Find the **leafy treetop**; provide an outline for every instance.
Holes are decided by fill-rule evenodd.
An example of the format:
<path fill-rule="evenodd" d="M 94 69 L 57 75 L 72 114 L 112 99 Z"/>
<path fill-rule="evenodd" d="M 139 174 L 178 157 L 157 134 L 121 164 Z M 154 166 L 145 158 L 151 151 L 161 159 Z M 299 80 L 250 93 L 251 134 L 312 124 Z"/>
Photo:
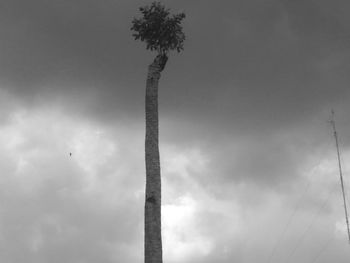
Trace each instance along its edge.
<path fill-rule="evenodd" d="M 183 44 L 185 39 L 185 35 L 182 31 L 181 21 L 185 18 L 185 14 L 182 13 L 171 15 L 170 10 L 165 8 L 160 2 L 153 2 L 150 6 L 146 6 L 139 9 L 144 17 L 133 19 L 131 30 L 136 31 L 133 34 L 135 40 L 139 39 L 146 42 L 147 47 L 146 48 L 152 51 L 155 50 L 161 55 L 166 55 L 170 49 L 179 52 L 183 49 Z"/>

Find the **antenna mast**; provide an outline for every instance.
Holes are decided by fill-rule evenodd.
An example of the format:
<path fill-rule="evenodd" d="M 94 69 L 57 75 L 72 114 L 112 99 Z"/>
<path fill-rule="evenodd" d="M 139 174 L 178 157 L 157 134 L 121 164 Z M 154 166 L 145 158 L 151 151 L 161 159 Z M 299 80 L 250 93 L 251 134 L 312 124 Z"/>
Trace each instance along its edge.
<path fill-rule="evenodd" d="M 336 130 L 335 121 L 334 115 L 335 115 L 334 111 L 332 109 L 332 114 L 330 122 L 332 124 L 334 135 L 337 151 L 338 162 L 339 170 L 341 185 L 342 192 L 344 205 L 345 215 L 346 222 L 347 226 L 347 230 L 349 243 L 350 243 L 350 231 L 348 215 L 346 200 L 344 186 L 343 176 L 341 163 L 340 156 L 339 146 L 338 139 L 338 135 Z"/>

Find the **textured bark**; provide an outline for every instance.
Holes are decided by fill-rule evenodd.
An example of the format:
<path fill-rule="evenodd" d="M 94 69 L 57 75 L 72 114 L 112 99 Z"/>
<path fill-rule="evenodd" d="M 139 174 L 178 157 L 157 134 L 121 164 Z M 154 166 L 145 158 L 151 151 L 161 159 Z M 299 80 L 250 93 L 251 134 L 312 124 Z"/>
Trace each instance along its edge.
<path fill-rule="evenodd" d="M 146 167 L 146 182 L 145 205 L 145 239 L 144 241 L 145 263 L 162 263 L 162 248 L 161 225 L 161 179 L 159 153 L 159 135 L 158 112 L 158 84 L 160 77 L 160 72 L 164 69 L 167 59 L 166 55 L 158 55 L 148 69 L 148 72 L 146 88 L 146 99 L 145 103 L 146 119 L 145 157 Z"/>

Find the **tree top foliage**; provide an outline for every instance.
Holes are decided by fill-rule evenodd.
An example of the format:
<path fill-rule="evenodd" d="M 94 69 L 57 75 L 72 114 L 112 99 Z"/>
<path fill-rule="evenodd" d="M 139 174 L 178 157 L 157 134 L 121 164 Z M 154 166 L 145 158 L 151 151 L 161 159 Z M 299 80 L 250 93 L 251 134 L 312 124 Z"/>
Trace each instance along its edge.
<path fill-rule="evenodd" d="M 142 18 L 133 18 L 131 30 L 136 31 L 133 34 L 135 40 L 139 39 L 146 42 L 146 48 L 152 51 L 156 51 L 161 55 L 166 55 L 170 49 L 179 52 L 183 49 L 183 44 L 185 39 L 185 35 L 182 31 L 181 21 L 185 18 L 185 13 L 174 14 L 170 14 L 170 10 L 165 8 L 166 7 L 159 2 L 154 2 L 149 6 L 140 7 L 139 9 L 142 14 Z"/>

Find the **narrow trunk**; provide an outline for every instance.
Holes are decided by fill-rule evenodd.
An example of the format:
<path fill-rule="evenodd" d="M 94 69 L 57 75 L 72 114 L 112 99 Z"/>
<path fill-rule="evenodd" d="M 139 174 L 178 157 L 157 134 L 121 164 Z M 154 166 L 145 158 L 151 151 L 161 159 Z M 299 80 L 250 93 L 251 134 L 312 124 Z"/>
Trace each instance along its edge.
<path fill-rule="evenodd" d="M 145 157 L 146 167 L 146 182 L 145 205 L 145 241 L 144 245 L 145 253 L 145 263 L 162 263 L 162 248 L 161 225 L 161 179 L 159 153 L 158 110 L 158 83 L 160 78 L 160 74 L 166 64 L 167 58 L 165 55 L 158 55 L 148 69 L 148 72 L 146 88 L 146 99 L 145 103 L 146 119 Z"/>

